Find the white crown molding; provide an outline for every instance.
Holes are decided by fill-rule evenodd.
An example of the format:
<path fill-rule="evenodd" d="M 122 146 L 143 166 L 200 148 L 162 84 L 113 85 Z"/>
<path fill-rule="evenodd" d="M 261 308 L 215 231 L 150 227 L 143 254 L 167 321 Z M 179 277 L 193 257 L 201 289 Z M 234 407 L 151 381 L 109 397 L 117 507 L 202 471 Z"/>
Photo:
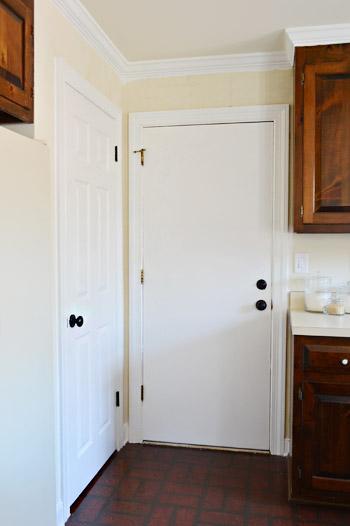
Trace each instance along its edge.
<path fill-rule="evenodd" d="M 123 55 L 79 0 L 52 0 L 55 5 L 74 27 L 87 41 L 94 49 L 116 72 L 122 81 L 125 82 L 125 75 L 129 63 Z"/>
<path fill-rule="evenodd" d="M 350 24 L 339 24 L 335 25 L 313 26 L 308 27 L 292 28 L 287 28 L 285 34 L 285 39 L 286 51 L 290 64 L 293 65 L 294 61 L 294 57 L 295 47 L 306 46 L 310 46 L 345 43 L 350 42 Z"/>
<path fill-rule="evenodd" d="M 142 79 L 166 77 L 204 74 L 211 74 L 248 71 L 263 71 L 277 69 L 287 69 L 291 67 L 285 53 L 281 52 L 256 53 L 238 54 L 163 60 L 153 60 L 129 62 L 105 33 L 79 0 L 51 0 L 55 5 L 74 27 L 88 42 L 95 50 L 116 72 L 123 83 Z"/>
<path fill-rule="evenodd" d="M 125 76 L 127 82 L 141 79 L 193 75 L 200 75 L 236 72 L 257 71 L 262 71 L 278 69 L 288 69 L 291 67 L 289 62 L 285 53 L 281 52 L 267 52 L 263 53 L 254 53 L 223 55 L 162 60 L 155 60 L 130 62 Z"/>

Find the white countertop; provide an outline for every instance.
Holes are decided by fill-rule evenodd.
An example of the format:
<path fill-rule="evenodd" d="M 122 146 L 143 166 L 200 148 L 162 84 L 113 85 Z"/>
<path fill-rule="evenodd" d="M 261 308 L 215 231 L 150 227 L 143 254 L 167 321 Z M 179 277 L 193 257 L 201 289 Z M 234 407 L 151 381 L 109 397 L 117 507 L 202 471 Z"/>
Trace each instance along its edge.
<path fill-rule="evenodd" d="M 317 336 L 344 337 L 350 337 L 350 314 L 346 314 L 342 316 L 336 316 L 319 313 L 306 312 L 304 309 L 304 293 L 298 292 L 291 292 L 290 297 L 290 323 L 293 336 L 294 335 Z"/>

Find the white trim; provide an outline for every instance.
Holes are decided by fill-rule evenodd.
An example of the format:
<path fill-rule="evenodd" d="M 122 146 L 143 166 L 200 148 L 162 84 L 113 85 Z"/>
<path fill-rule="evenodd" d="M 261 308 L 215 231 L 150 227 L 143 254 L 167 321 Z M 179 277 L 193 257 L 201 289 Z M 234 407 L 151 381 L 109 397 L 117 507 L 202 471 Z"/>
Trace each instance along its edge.
<path fill-rule="evenodd" d="M 127 444 L 129 440 L 129 427 L 128 423 L 124 423 L 123 434 L 123 446 Z"/>
<path fill-rule="evenodd" d="M 288 457 L 291 451 L 291 439 L 287 438 L 285 439 L 284 456 Z"/>
<path fill-rule="evenodd" d="M 142 312 L 142 288 L 140 284 L 140 270 L 142 266 L 142 219 L 141 170 L 139 160 L 132 152 L 143 147 L 143 129 L 152 126 L 161 126 L 241 122 L 257 122 L 272 121 L 274 126 L 273 231 L 273 281 L 272 298 L 274 307 L 272 311 L 271 374 L 270 437 L 270 450 L 272 454 L 284 455 L 285 393 L 286 333 L 286 322 L 288 303 L 288 284 L 291 238 L 288 232 L 288 167 L 289 109 L 288 105 L 263 106 L 141 113 L 130 114 L 129 151 L 130 180 L 129 184 L 130 204 L 129 218 L 130 224 L 130 267 L 129 298 L 130 332 L 129 336 L 130 348 L 129 352 L 130 374 L 130 399 L 129 442 L 142 442 L 142 410 L 140 396 L 140 386 L 142 382 L 142 348 L 141 344 Z"/>
<path fill-rule="evenodd" d="M 222 55 L 201 57 L 182 58 L 163 60 L 159 60 L 137 61 L 128 63 L 128 67 L 125 77 L 125 82 L 149 78 L 155 78 L 192 75 L 200 75 L 236 72 L 257 71 L 264 71 L 280 69 L 290 69 L 291 66 L 284 52 L 262 52 L 260 53 L 253 53 Z"/>
<path fill-rule="evenodd" d="M 190 75 L 226 73 L 248 71 L 262 71 L 280 69 L 290 69 L 291 65 L 284 52 L 269 52 L 238 54 L 233 54 L 212 56 L 168 59 L 162 60 L 128 61 L 117 47 L 106 34 L 79 0 L 52 0 L 55 5 L 81 35 L 92 47 L 116 72 L 123 83 L 142 79 Z"/>
<path fill-rule="evenodd" d="M 294 57 L 295 47 L 310 46 L 333 44 L 346 43 L 350 42 L 350 23 L 345 24 L 329 25 L 292 28 L 286 28 L 285 35 L 286 51 L 290 64 L 293 65 L 294 61 Z"/>
<path fill-rule="evenodd" d="M 55 253 L 56 307 L 57 311 L 56 322 L 56 453 L 57 513 L 57 526 L 65 522 L 69 516 L 69 509 L 66 492 L 67 485 L 66 452 L 67 435 L 65 422 L 67 417 L 65 409 L 67 402 L 65 398 L 66 387 L 62 373 L 64 369 L 62 350 L 62 301 L 60 290 L 63 268 L 62 233 L 64 213 L 64 204 L 61 197 L 63 193 L 63 181 L 65 161 L 64 156 L 64 128 L 66 108 L 65 95 L 65 88 L 68 84 L 103 110 L 115 120 L 115 138 L 121 152 L 122 150 L 122 111 L 106 98 L 61 59 L 55 58 L 55 65 L 55 227 Z M 120 394 L 120 408 L 116 410 L 116 450 L 122 449 L 124 442 L 123 401 L 124 343 L 124 320 L 123 259 L 123 226 L 122 203 L 122 168 L 120 159 L 118 165 L 117 194 L 118 198 L 117 237 L 117 253 L 118 263 L 116 271 L 117 305 L 117 358 L 116 387 Z"/>

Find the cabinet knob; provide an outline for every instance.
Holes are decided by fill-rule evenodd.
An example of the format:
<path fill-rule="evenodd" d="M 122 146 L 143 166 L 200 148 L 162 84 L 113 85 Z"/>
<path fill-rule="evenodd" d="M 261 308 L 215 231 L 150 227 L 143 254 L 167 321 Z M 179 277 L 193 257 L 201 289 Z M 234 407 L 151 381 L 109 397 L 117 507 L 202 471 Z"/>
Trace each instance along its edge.
<path fill-rule="evenodd" d="M 342 362 L 343 365 L 348 365 L 348 359 L 343 359 Z"/>

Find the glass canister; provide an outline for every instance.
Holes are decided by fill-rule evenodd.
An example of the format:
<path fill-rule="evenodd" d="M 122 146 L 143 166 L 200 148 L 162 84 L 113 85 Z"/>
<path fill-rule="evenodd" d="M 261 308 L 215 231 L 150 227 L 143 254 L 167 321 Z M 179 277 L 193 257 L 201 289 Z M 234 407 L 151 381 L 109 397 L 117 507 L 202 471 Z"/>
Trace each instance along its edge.
<path fill-rule="evenodd" d="M 344 300 L 342 296 L 335 293 L 333 293 L 331 298 L 328 301 L 325 307 L 324 313 L 327 314 L 340 316 L 345 314 L 345 305 Z"/>
<path fill-rule="evenodd" d="M 311 312 L 324 312 L 326 304 L 331 297 L 331 286 L 332 278 L 325 276 L 310 276 L 305 279 L 305 310 Z"/>

